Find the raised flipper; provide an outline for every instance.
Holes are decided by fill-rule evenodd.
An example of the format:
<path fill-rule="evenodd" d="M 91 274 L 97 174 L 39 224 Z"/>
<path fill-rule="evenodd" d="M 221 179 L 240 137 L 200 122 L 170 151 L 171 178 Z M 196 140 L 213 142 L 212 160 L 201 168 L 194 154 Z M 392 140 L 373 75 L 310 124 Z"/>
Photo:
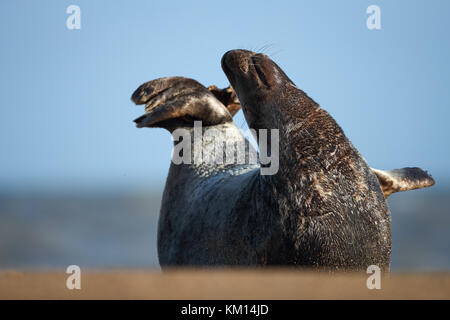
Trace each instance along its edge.
<path fill-rule="evenodd" d="M 232 121 L 232 116 L 228 110 L 216 97 L 216 95 L 198 82 L 192 79 L 181 77 L 166 77 L 153 80 L 142 84 L 133 94 L 131 99 L 136 105 L 145 104 L 146 113 L 135 120 L 137 127 L 158 127 L 165 128 L 171 131 L 179 127 L 188 126 L 192 126 L 195 120 L 201 120 L 204 126 L 214 125 Z M 218 88 L 216 94 L 221 92 Z"/>
<path fill-rule="evenodd" d="M 191 126 L 195 120 L 201 120 L 205 126 L 228 122 L 232 122 L 232 117 L 240 108 L 239 101 L 231 87 L 220 89 L 215 86 L 210 86 L 207 88 L 195 80 L 183 77 L 166 77 L 153 80 L 142 84 L 133 94 L 131 98 L 136 105 L 145 104 L 146 114 L 135 120 L 138 127 L 160 127 L 168 129 L 170 131 L 178 127 L 187 126 Z"/>
<path fill-rule="evenodd" d="M 425 171 L 417 167 L 412 168 L 408 167 L 406 168 L 390 170 L 382 170 L 371 168 L 377 177 L 380 184 L 385 197 L 386 198 L 393 193 L 398 192 L 411 190 L 423 188 L 433 186 L 435 183 L 434 179 Z"/>

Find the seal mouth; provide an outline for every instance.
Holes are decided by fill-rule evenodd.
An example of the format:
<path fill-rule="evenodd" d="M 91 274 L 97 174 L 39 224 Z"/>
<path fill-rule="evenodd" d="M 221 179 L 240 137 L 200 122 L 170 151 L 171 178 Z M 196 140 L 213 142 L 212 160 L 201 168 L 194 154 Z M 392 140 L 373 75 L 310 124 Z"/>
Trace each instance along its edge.
<path fill-rule="evenodd" d="M 250 57 L 251 63 L 253 67 L 256 72 L 257 77 L 264 86 L 269 87 L 269 84 L 260 65 L 259 58 L 263 57 L 260 55 L 262 54 L 255 54 Z"/>

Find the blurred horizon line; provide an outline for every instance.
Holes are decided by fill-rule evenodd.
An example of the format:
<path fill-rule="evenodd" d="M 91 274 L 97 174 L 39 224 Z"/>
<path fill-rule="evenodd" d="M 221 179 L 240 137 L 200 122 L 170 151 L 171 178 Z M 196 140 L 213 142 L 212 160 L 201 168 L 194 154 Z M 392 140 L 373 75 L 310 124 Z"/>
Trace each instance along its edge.
<path fill-rule="evenodd" d="M 152 195 L 163 194 L 165 183 L 160 184 L 154 183 L 117 183 L 113 184 L 105 182 L 106 183 L 84 184 L 75 184 L 71 185 L 63 184 L 41 185 L 30 185 L 26 187 L 0 184 L 0 198 L 12 196 L 52 196 L 50 195 L 59 196 L 114 196 L 118 195 L 129 196 Z M 406 193 L 416 192 L 424 195 L 435 194 L 446 194 L 450 193 L 450 178 L 443 180 L 438 180 L 434 186 L 427 188 L 412 190 L 407 191 Z M 404 194 L 405 192 L 400 192 L 397 194 Z"/>

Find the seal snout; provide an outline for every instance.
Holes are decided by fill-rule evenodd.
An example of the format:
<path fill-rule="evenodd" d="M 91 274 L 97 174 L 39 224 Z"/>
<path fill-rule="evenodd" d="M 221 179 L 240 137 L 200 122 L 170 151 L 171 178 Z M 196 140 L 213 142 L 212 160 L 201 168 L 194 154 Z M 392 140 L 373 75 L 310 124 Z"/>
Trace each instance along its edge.
<path fill-rule="evenodd" d="M 237 91 L 247 91 L 248 88 L 253 87 L 269 89 L 274 85 L 278 85 L 282 84 L 281 78 L 278 76 L 283 73 L 268 56 L 262 53 L 256 53 L 246 50 L 232 50 L 225 53 L 221 61 L 223 70 Z M 246 86 L 247 89 L 239 89 L 240 86 Z"/>
<path fill-rule="evenodd" d="M 248 50 L 237 49 L 231 50 L 226 52 L 223 56 L 221 62 L 222 67 L 225 73 L 228 75 L 235 72 L 242 72 L 246 74 L 249 69 L 250 58 L 256 53 Z"/>

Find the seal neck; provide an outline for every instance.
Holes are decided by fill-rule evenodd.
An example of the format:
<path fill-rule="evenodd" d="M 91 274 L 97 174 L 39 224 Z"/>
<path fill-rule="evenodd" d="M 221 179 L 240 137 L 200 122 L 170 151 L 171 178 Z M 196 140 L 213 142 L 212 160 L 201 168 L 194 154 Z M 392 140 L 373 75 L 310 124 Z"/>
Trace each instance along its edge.
<path fill-rule="evenodd" d="M 172 138 L 174 143 L 174 147 L 172 155 L 172 166 L 179 166 L 185 168 L 182 170 L 193 170 L 197 175 L 204 176 L 208 176 L 220 172 L 231 170 L 240 165 L 257 164 L 257 159 L 256 152 L 234 124 L 233 121 L 212 126 L 202 126 L 200 121 L 195 121 L 194 127 L 183 127 L 172 131 Z"/>
<path fill-rule="evenodd" d="M 290 203 L 290 208 L 306 214 L 324 214 L 334 200 L 332 195 L 337 194 L 342 183 L 339 179 L 339 170 L 351 170 L 350 164 L 358 161 L 358 154 L 344 134 L 341 128 L 330 115 L 302 91 L 293 86 L 287 88 L 281 101 L 286 101 L 274 111 L 271 124 L 279 129 L 279 172 L 267 180 L 273 185 L 282 202 Z M 313 213 L 307 208 L 313 208 L 318 212 Z"/>

